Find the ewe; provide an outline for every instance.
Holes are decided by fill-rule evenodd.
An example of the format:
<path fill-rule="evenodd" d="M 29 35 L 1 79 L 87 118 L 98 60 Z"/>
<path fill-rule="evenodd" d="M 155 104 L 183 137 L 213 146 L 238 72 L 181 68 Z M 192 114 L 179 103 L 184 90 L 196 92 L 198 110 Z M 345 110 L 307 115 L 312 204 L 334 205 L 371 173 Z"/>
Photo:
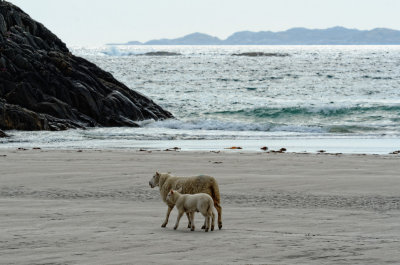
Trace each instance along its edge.
<path fill-rule="evenodd" d="M 173 209 L 174 205 L 166 201 L 166 198 L 171 189 L 176 189 L 183 188 L 181 193 L 186 194 L 206 193 L 212 197 L 215 207 L 218 213 L 218 226 L 220 230 L 222 227 L 222 208 L 220 205 L 220 196 L 218 184 L 214 177 L 201 175 L 202 176 L 185 177 L 181 177 L 173 176 L 168 173 L 160 173 L 156 172 L 155 174 L 149 182 L 150 187 L 153 188 L 159 186 L 161 196 L 163 200 L 168 206 L 168 208 L 165 220 L 162 225 L 162 227 L 166 227 L 169 217 L 170 213 Z M 191 225 L 190 217 L 191 216 L 187 215 L 189 222 L 188 226 L 190 229 Z M 204 226 L 201 228 L 205 228 L 205 224 Z"/>

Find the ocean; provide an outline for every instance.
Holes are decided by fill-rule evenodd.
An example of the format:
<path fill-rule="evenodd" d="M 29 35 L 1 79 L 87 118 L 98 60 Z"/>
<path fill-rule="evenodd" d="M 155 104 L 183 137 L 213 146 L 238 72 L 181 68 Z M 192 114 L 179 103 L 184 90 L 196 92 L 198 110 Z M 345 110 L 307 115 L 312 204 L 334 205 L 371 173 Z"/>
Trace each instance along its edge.
<path fill-rule="evenodd" d="M 63 149 L 98 149 L 102 148 L 133 149 L 162 149 L 178 147 L 184 150 L 222 150 L 234 146 L 240 146 L 242 151 L 259 151 L 265 145 L 271 150 L 277 150 L 283 147 L 289 152 L 316 152 L 320 150 L 336 153 L 366 153 L 386 154 L 400 149 L 400 46 L 102 46 L 98 47 L 70 47 L 72 53 L 85 58 L 113 74 L 119 81 L 149 97 L 172 113 L 177 119 L 161 121 L 143 121 L 140 128 L 98 128 L 57 132 L 27 132 L 11 131 L 12 138 L 1 139 L 0 148 L 37 147 Z M 232 56 L 233 53 L 258 52 L 285 54 L 289 56 L 262 56 L 258 57 Z M 182 54 L 175 56 L 140 56 L 145 52 L 166 51 Z"/>

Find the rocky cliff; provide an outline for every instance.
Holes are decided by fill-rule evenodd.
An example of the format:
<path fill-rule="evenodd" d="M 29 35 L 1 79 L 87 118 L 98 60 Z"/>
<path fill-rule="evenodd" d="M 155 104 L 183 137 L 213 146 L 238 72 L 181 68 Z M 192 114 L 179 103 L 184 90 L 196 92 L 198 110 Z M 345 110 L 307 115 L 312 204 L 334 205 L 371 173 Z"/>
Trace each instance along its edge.
<path fill-rule="evenodd" d="M 11 129 L 24 130 L 59 130 L 73 128 L 100 126 L 137 126 L 136 121 L 151 119 L 159 120 L 172 117 L 171 113 L 164 110 L 147 97 L 130 89 L 118 81 L 109 73 L 104 71 L 89 61 L 71 54 L 66 46 L 60 39 L 41 24 L 31 18 L 19 8 L 9 2 L 1 1 L 0 6 L 0 129 L 7 130 Z"/>

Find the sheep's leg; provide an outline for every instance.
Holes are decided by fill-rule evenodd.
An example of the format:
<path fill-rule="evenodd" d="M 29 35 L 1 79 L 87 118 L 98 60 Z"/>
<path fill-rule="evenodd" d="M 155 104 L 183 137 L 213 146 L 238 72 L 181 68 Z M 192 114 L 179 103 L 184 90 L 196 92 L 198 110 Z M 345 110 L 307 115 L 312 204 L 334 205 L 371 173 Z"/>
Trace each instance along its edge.
<path fill-rule="evenodd" d="M 180 219 L 183 215 L 184 213 L 184 211 L 180 211 L 178 214 L 177 220 L 175 226 L 174 225 L 174 229 L 175 231 L 178 227 Z"/>
<path fill-rule="evenodd" d="M 212 210 L 212 215 L 211 216 L 212 220 L 211 227 L 211 231 L 215 230 L 214 229 L 215 221 L 215 215 L 213 211 Z"/>
<path fill-rule="evenodd" d="M 195 216 L 194 212 L 192 212 L 190 213 L 191 225 L 191 231 L 194 231 L 195 230 L 194 219 L 194 214 Z"/>
<path fill-rule="evenodd" d="M 165 220 L 161 227 L 166 227 L 166 225 L 167 225 L 170 213 L 174 207 L 174 205 L 170 206 L 168 204 L 168 208 Z"/>
<path fill-rule="evenodd" d="M 222 207 L 218 204 L 220 203 L 216 203 L 214 200 L 214 206 L 216 209 L 218 213 L 218 226 L 220 230 L 222 227 Z"/>
<path fill-rule="evenodd" d="M 188 228 L 191 228 L 192 224 L 191 219 L 189 213 L 186 213 L 188 220 Z"/>

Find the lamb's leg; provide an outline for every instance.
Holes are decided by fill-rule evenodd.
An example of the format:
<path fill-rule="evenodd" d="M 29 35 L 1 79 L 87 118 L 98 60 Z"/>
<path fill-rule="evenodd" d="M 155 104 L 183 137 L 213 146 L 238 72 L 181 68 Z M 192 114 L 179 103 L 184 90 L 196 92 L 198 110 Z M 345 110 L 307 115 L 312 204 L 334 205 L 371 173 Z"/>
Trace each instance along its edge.
<path fill-rule="evenodd" d="M 210 217 L 207 213 L 207 215 L 205 215 L 205 221 L 206 225 L 205 232 L 208 232 L 209 231 L 210 223 Z"/>
<path fill-rule="evenodd" d="M 175 226 L 174 225 L 174 229 L 175 231 L 178 227 L 180 219 L 183 215 L 184 213 L 184 211 L 180 211 L 178 214 L 177 220 Z"/>
<path fill-rule="evenodd" d="M 191 219 L 189 213 L 186 213 L 188 220 L 188 228 L 191 228 L 192 224 L 191 226 L 192 222 L 191 224 Z"/>
<path fill-rule="evenodd" d="M 174 205 L 170 206 L 168 204 L 168 208 L 165 220 L 161 227 L 166 227 L 166 225 L 167 225 L 170 213 L 174 207 Z"/>
<path fill-rule="evenodd" d="M 204 223 L 202 227 L 200 228 L 202 229 L 206 229 L 206 221 L 204 221 Z"/>

